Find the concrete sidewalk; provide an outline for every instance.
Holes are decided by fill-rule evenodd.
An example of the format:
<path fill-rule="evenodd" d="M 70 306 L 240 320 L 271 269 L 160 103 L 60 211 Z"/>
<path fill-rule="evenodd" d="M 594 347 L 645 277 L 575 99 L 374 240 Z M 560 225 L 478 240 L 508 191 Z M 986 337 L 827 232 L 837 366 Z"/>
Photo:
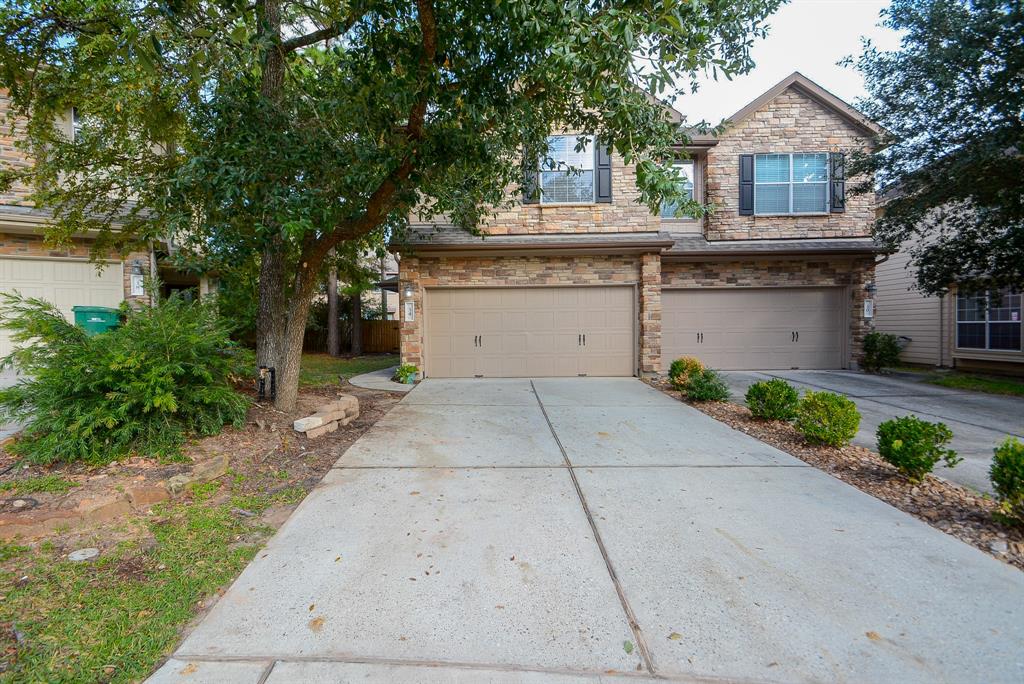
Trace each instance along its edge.
<path fill-rule="evenodd" d="M 1024 574 L 797 460 L 631 379 L 426 380 L 348 450 L 151 682 L 467 682 L 783 681 L 1018 682 L 1024 675 Z"/>
<path fill-rule="evenodd" d="M 873 450 L 877 448 L 876 432 L 880 423 L 893 418 L 913 414 L 925 420 L 945 422 L 955 435 L 951 445 L 965 460 L 952 469 L 939 465 L 935 474 L 981 492 L 992 492 L 988 474 L 994 447 L 1010 434 L 1024 439 L 1024 398 L 955 390 L 929 384 L 908 375 L 872 375 L 849 371 L 723 371 L 733 395 L 732 400 L 743 404 L 743 397 L 750 384 L 775 377 L 783 378 L 801 390 L 830 391 L 846 395 L 856 403 L 862 417 L 860 429 L 853 443 Z"/>

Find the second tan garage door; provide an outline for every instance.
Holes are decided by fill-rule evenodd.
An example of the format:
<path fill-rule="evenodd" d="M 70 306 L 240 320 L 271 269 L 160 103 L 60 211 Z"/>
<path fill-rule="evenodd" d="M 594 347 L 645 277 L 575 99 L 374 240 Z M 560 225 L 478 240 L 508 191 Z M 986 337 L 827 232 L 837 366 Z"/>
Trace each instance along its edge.
<path fill-rule="evenodd" d="M 844 327 L 845 315 L 842 288 L 785 288 L 737 289 L 688 289 L 663 291 L 662 364 L 665 371 L 673 359 L 686 355 L 695 356 L 711 367 L 722 369 L 826 369 L 843 367 Z"/>
<path fill-rule="evenodd" d="M 631 376 L 635 367 L 633 286 L 427 289 L 425 301 L 425 374 L 431 377 L 478 377 Z"/>

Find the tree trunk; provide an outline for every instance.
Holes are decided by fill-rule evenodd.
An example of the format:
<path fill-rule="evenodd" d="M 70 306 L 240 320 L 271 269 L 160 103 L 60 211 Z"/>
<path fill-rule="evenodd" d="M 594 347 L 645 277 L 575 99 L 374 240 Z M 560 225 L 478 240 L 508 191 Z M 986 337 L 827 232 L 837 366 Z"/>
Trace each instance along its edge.
<path fill-rule="evenodd" d="M 337 269 L 332 266 L 328 274 L 327 289 L 327 305 L 328 303 L 327 322 L 327 351 L 332 356 L 338 356 L 340 352 L 340 341 L 338 313 Z"/>
<path fill-rule="evenodd" d="M 312 295 L 316 265 L 309 264 L 298 272 L 293 281 L 289 282 L 285 251 L 279 240 L 274 240 L 264 249 L 261 265 L 256 337 L 257 343 L 257 364 L 275 368 L 276 378 L 276 392 L 275 407 L 284 411 L 291 411 L 296 402 L 303 341 Z"/>
<path fill-rule="evenodd" d="M 353 296 L 352 302 L 351 351 L 354 356 L 362 355 L 362 331 L 361 320 L 362 314 L 361 293 L 357 292 Z"/>

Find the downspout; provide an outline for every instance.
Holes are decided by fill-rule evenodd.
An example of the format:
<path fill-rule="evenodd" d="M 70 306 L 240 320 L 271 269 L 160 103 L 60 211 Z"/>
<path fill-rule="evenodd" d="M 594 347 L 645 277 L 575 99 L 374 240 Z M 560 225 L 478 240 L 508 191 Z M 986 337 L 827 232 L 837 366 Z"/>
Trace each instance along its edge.
<path fill-rule="evenodd" d="M 939 353 L 937 366 L 940 368 L 944 367 L 944 354 L 945 332 L 945 294 L 939 296 L 939 345 L 938 349 Z"/>

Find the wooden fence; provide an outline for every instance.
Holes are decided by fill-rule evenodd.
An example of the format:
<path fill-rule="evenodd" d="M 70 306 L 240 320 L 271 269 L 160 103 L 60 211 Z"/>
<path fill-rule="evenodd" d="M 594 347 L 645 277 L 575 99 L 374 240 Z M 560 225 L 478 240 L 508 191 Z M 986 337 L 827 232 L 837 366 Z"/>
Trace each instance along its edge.
<path fill-rule="evenodd" d="M 361 324 L 362 352 L 367 353 L 399 353 L 399 321 L 393 320 L 362 320 Z M 308 352 L 327 353 L 327 330 L 306 330 L 303 348 Z M 340 321 L 339 329 L 341 352 L 351 352 L 351 336 L 349 323 L 345 321 Z"/>

